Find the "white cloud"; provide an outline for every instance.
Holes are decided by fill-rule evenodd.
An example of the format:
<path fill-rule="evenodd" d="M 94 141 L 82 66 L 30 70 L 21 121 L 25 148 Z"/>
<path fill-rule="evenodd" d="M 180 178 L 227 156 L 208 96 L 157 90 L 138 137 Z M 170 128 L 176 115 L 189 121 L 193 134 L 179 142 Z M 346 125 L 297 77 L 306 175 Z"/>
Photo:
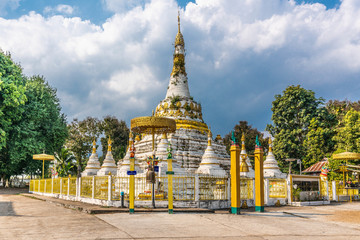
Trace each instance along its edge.
<path fill-rule="evenodd" d="M 310 4 L 296 5 L 294 1 L 278 0 L 249 0 L 243 1 L 197 0 L 195 4 L 190 3 L 181 12 L 181 28 L 185 39 L 187 52 L 186 64 L 191 92 L 195 99 L 202 101 L 205 120 L 209 122 L 215 131 L 228 132 L 238 120 L 246 120 L 261 130 L 270 120 L 270 109 L 273 96 L 280 93 L 290 84 L 300 84 L 326 98 L 358 98 L 360 63 L 360 1 L 344 0 L 338 9 L 327 10 L 323 4 Z M 177 28 L 177 5 L 174 0 L 130 1 L 103 1 L 107 9 L 116 13 L 100 27 L 76 17 L 70 18 L 58 15 L 46 17 L 33 12 L 14 20 L 0 19 L 0 46 L 5 51 L 10 51 L 15 60 L 20 62 L 27 74 L 42 74 L 56 88 L 69 119 L 91 115 L 101 117 L 108 114 L 113 114 L 126 119 L 140 115 L 150 114 L 157 104 L 165 95 L 172 62 L 173 43 Z M 74 14 L 72 8 L 56 6 L 48 11 L 66 14 Z M 236 103 L 237 111 L 230 111 L 231 103 Z"/>
<path fill-rule="evenodd" d="M 59 4 L 58 6 L 52 7 L 48 6 L 44 8 L 44 13 L 47 14 L 53 14 L 51 15 L 59 14 L 66 15 L 68 16 L 73 15 L 74 11 L 74 7 L 73 7 L 69 5 Z"/>
<path fill-rule="evenodd" d="M 122 13 L 131 9 L 138 6 L 144 6 L 146 2 L 147 3 L 151 1 L 149 0 L 102 0 L 102 2 L 105 8 L 106 9 L 112 12 Z"/>
<path fill-rule="evenodd" d="M 7 8 L 10 8 L 10 10 L 14 10 L 18 8 L 20 5 L 20 0 L 1 0 L 0 3 L 0 16 L 6 16 L 7 14 Z"/>

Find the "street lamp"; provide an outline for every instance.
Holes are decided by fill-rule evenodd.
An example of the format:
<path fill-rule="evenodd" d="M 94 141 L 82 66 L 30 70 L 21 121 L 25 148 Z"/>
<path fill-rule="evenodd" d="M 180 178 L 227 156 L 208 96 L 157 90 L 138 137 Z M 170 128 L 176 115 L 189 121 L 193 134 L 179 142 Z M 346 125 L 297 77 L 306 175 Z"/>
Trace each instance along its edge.
<path fill-rule="evenodd" d="M 285 161 L 289 162 L 289 174 L 291 174 L 291 162 L 298 160 L 294 158 L 288 158 L 290 159 L 285 159 Z"/>

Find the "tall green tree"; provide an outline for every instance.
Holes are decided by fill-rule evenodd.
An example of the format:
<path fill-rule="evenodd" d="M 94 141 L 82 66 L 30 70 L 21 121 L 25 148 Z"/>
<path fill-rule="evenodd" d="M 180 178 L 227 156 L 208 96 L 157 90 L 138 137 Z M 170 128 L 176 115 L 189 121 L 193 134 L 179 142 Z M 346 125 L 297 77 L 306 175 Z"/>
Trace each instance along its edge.
<path fill-rule="evenodd" d="M 11 133 L 14 128 L 14 122 L 19 120 L 23 111 L 21 107 L 26 103 L 25 87 L 26 79 L 22 72 L 21 67 L 12 60 L 10 54 L 4 54 L 0 49 L 0 176 L 3 180 L 8 179 L 17 172 L 16 166 L 12 163 L 9 148 L 9 138 L 11 138 Z"/>
<path fill-rule="evenodd" d="M 255 144 L 256 136 L 260 137 L 259 138 L 260 143 L 264 148 L 265 151 L 269 150 L 268 149 L 268 138 L 264 138 L 263 133 L 259 132 L 256 128 L 254 128 L 250 125 L 249 125 L 247 121 L 239 121 L 239 123 L 235 125 L 233 129 L 235 137 L 237 138 L 241 147 L 241 138 L 243 133 L 245 136 L 245 147 L 248 155 L 253 155 L 255 148 Z M 231 134 L 233 133 L 229 132 L 224 138 L 224 143 L 226 147 L 228 153 L 230 153 L 231 139 Z"/>
<path fill-rule="evenodd" d="M 66 146 L 74 155 L 76 159 L 77 169 L 77 176 L 80 177 L 83 170 L 86 165 L 90 152 L 91 154 L 93 140 L 98 138 L 101 133 L 100 127 L 101 123 L 97 118 L 88 117 L 81 121 L 75 118 L 68 126 L 69 136 L 66 142 Z"/>
<path fill-rule="evenodd" d="M 335 129 L 337 122 L 335 115 L 328 112 L 326 108 L 323 107 L 318 110 L 317 116 L 311 119 L 310 123 L 304 144 L 306 154 L 302 160 L 303 165 L 306 168 L 312 165 L 321 160 L 325 157 L 329 157 L 334 150 L 335 144 L 333 138 L 335 134 Z"/>
<path fill-rule="evenodd" d="M 344 120 L 341 126 L 337 128 L 337 132 L 333 139 L 336 141 L 336 148 L 346 150 L 344 151 L 355 152 L 360 153 L 360 111 L 357 111 L 353 109 L 350 109 L 346 114 L 344 117 Z"/>
<path fill-rule="evenodd" d="M 26 81 L 26 90 L 27 102 L 23 107 L 23 111 L 20 119 L 14 123 L 14 127 L 11 133 L 11 140 L 9 144 L 9 152 L 12 163 L 19 167 L 17 174 L 24 173 L 30 174 L 32 175 L 40 172 L 42 168 L 41 161 L 34 161 L 31 155 L 44 152 L 50 154 L 54 154 L 54 152 L 59 151 L 64 143 L 67 136 L 66 119 L 65 115 L 61 113 L 61 108 L 59 100 L 56 94 L 56 89 L 52 88 L 42 76 L 34 76 Z"/>
<path fill-rule="evenodd" d="M 311 120 L 317 117 L 318 113 L 318 109 L 325 101 L 321 98 L 316 98 L 314 92 L 310 90 L 307 90 L 299 86 L 289 86 L 284 90 L 282 95 L 275 95 L 275 99 L 272 104 L 272 120 L 273 124 L 268 125 L 266 128 L 271 134 L 275 138 L 273 142 L 274 148 L 274 153 L 283 171 L 286 171 L 288 165 L 284 160 L 287 158 L 296 158 L 303 159 L 306 154 L 306 149 L 304 145 L 304 142 L 308 133 Z M 295 170 L 300 168 L 294 164 Z"/>
<path fill-rule="evenodd" d="M 107 151 L 107 147 L 108 143 L 107 143 L 109 136 L 112 140 L 112 153 L 116 162 L 124 157 L 126 150 L 128 139 L 129 133 L 129 129 L 126 124 L 125 121 L 117 119 L 115 116 L 106 116 L 101 122 L 100 126 L 100 130 L 104 135 L 105 136 L 101 138 L 102 150 L 103 154 L 105 155 Z"/>

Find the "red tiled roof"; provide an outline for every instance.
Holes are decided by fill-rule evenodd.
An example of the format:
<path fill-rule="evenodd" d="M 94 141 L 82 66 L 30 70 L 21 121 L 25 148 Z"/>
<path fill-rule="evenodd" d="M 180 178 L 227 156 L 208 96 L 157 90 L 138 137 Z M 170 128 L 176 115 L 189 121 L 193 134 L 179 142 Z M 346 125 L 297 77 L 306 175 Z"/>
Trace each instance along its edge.
<path fill-rule="evenodd" d="M 308 168 L 301 172 L 309 172 L 307 173 L 316 172 L 321 172 L 322 167 L 326 164 L 328 164 L 328 162 L 326 159 L 325 161 L 321 161 L 317 163 L 314 164 Z"/>

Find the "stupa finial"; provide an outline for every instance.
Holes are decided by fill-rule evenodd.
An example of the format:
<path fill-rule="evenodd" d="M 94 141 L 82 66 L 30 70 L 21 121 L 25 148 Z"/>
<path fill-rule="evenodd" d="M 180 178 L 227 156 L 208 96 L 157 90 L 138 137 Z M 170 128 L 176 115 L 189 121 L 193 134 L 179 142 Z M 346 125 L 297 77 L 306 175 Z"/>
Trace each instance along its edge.
<path fill-rule="evenodd" d="M 178 31 L 180 34 L 180 11 L 178 8 Z"/>
<path fill-rule="evenodd" d="M 272 152 L 272 141 L 270 136 L 269 138 L 269 142 L 268 140 L 269 146 L 269 152 Z"/>
<path fill-rule="evenodd" d="M 94 137 L 92 145 L 93 145 L 92 152 L 94 155 L 96 152 L 96 144 L 95 137 Z"/>
<path fill-rule="evenodd" d="M 108 144 L 108 152 L 111 152 L 112 150 L 112 146 L 111 143 L 112 145 L 112 141 L 109 135 Z"/>
<path fill-rule="evenodd" d="M 242 134 L 241 140 L 242 142 L 242 149 L 240 150 L 245 150 L 245 136 L 243 132 Z"/>
<path fill-rule="evenodd" d="M 211 130 L 210 129 L 209 127 L 208 134 L 208 146 L 211 146 L 212 134 Z"/>

